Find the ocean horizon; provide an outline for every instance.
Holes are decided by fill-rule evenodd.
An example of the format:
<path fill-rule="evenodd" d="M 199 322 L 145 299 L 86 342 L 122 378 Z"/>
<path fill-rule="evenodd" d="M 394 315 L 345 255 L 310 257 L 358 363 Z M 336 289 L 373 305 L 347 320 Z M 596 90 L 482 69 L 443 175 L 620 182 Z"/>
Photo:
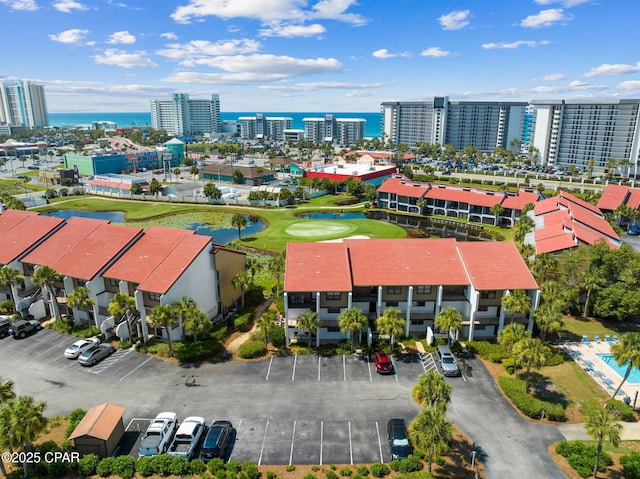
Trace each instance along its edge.
<path fill-rule="evenodd" d="M 81 125 L 89 125 L 96 121 L 106 121 L 115 122 L 118 127 L 145 126 L 151 126 L 151 114 L 147 112 L 89 112 L 87 113 L 49 113 L 49 126 L 61 128 L 72 128 Z M 366 120 L 365 127 L 365 138 L 379 138 L 381 134 L 381 113 L 378 112 L 221 112 L 221 120 L 235 120 L 243 116 L 254 116 L 259 113 L 269 117 L 292 117 L 292 129 L 304 129 L 303 118 L 315 118 L 322 117 L 326 114 L 332 114 L 337 118 L 361 118 Z"/>

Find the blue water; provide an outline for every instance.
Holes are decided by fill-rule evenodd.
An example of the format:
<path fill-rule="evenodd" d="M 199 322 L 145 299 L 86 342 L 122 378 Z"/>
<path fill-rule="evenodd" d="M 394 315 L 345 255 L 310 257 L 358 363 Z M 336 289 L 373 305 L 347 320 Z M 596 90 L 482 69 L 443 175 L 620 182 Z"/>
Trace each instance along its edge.
<path fill-rule="evenodd" d="M 67 219 L 75 216 L 106 220 L 116 223 L 130 224 L 124 220 L 124 212 L 115 211 L 103 212 L 94 212 L 71 210 L 60 210 L 41 214 L 46 216 L 50 216 Z M 237 228 L 211 228 L 208 224 L 195 222 L 186 226 L 186 229 L 192 230 L 201 235 L 212 236 L 215 243 L 220 244 L 226 244 L 237 239 L 238 235 Z M 264 230 L 266 224 L 261 221 L 252 221 L 251 217 L 247 216 L 247 225 L 241 230 L 241 237 L 249 236 Z"/>
<path fill-rule="evenodd" d="M 151 112 L 98 112 L 96 113 L 49 113 L 49 122 L 51 127 L 68 128 L 80 125 L 89 125 L 95 121 L 108 121 L 115 122 L 118 127 L 137 126 L 151 126 Z M 334 114 L 336 118 L 362 118 L 366 120 L 365 129 L 365 137 L 369 138 L 380 137 L 381 116 L 380 112 L 221 112 L 221 120 L 236 120 L 242 116 L 253 116 L 257 113 L 263 113 L 267 116 L 274 117 L 292 117 L 292 129 L 304 129 L 303 118 L 317 118 L 329 113 Z"/>
<path fill-rule="evenodd" d="M 597 356 L 610 367 L 622 377 L 626 374 L 627 365 L 619 366 L 611 354 L 598 354 Z M 626 382 L 630 384 L 640 384 L 640 370 L 636 368 L 632 368 L 629 376 Z"/>
<path fill-rule="evenodd" d="M 302 218 L 309 219 L 334 219 L 338 220 L 343 219 L 359 219 L 366 218 L 365 213 L 361 212 L 356 213 L 308 213 L 297 215 Z"/>

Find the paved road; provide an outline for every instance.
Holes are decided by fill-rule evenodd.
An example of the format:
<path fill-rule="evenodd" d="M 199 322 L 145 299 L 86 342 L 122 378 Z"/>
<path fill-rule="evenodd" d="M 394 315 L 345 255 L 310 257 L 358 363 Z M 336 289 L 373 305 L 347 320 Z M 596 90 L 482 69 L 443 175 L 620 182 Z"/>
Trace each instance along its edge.
<path fill-rule="evenodd" d="M 314 463 L 330 464 L 390 461 L 390 453 L 386 437 L 386 422 L 392 417 L 400 417 L 410 421 L 419 411 L 411 399 L 411 389 L 424 369 L 416 354 L 394 358 L 396 375 L 378 376 L 371 363 L 356 356 L 302 356 L 276 357 L 254 362 L 232 362 L 191 366 L 168 363 L 130 351 L 120 351 L 93 368 L 85 368 L 63 357 L 62 352 L 75 339 L 47 329 L 23 340 L 0 339 L 0 375 L 14 379 L 18 394 L 30 394 L 47 401 L 47 415 L 65 415 L 78 406 L 85 409 L 104 402 L 110 402 L 126 408 L 125 421 L 131 440 L 129 447 L 135 455 L 136 442 L 151 418 L 161 411 L 175 411 L 181 419 L 190 415 L 202 415 L 208 422 L 218 419 L 232 420 L 237 432 L 230 459 L 247 460 L 262 464 Z M 547 445 L 562 438 L 556 427 L 539 425 L 523 420 L 505 401 L 480 361 L 472 358 L 468 377 L 448 379 L 453 386 L 453 398 L 448 415 L 479 447 L 490 478 L 565 478 L 546 453 Z"/>

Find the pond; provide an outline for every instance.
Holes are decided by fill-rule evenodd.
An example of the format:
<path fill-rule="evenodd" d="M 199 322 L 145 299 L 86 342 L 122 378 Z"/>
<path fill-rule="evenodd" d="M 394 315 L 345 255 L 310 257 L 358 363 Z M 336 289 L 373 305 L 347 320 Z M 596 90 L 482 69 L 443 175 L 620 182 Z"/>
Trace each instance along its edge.
<path fill-rule="evenodd" d="M 310 219 L 334 219 L 338 220 L 353 219 L 361 219 L 368 218 L 364 212 L 342 212 L 336 213 L 324 212 L 316 212 L 312 213 L 307 213 L 296 215 L 301 218 Z"/>
<path fill-rule="evenodd" d="M 66 219 L 76 216 L 106 220 L 131 226 L 145 228 L 152 225 L 159 226 L 193 230 L 198 234 L 212 236 L 215 243 L 226 244 L 238 238 L 238 230 L 231 225 L 231 214 L 201 212 L 170 215 L 143 221 L 125 221 L 123 212 L 116 211 L 102 212 L 94 212 L 71 210 L 60 210 L 41 214 Z M 266 224 L 257 217 L 252 215 L 246 215 L 247 225 L 243 228 L 241 233 L 242 237 L 249 236 L 265 229 Z"/>

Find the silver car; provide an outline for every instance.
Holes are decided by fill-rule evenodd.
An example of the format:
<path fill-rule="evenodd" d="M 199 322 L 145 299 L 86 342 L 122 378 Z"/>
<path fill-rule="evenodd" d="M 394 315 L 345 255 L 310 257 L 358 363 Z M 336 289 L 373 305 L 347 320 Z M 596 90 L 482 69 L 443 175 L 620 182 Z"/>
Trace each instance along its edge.
<path fill-rule="evenodd" d="M 90 338 L 86 339 L 82 339 L 77 341 L 66 349 L 64 352 L 65 357 L 69 359 L 77 359 L 81 354 L 90 349 L 95 347 L 100 344 L 100 340 L 97 338 Z"/>
<path fill-rule="evenodd" d="M 87 350 L 79 356 L 78 361 L 80 365 L 87 366 L 93 366 L 100 361 L 105 358 L 112 354 L 115 350 L 115 348 L 109 344 L 101 344 L 99 345 Z"/>

